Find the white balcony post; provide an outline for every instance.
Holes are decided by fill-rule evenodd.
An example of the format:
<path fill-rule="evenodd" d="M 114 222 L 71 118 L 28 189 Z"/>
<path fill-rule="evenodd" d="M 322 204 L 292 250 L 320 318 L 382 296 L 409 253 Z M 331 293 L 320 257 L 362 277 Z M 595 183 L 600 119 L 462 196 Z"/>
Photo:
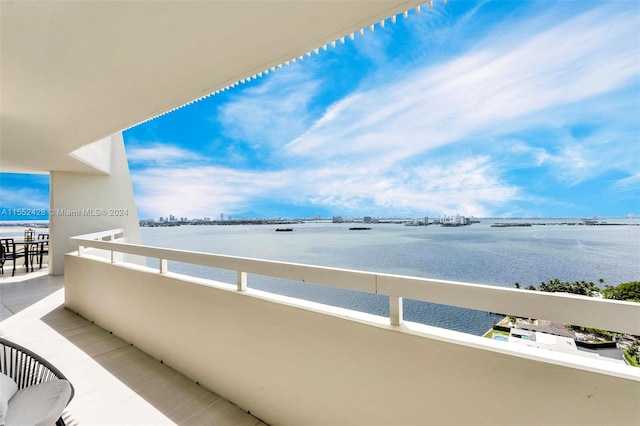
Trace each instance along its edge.
<path fill-rule="evenodd" d="M 403 320 L 403 301 L 402 297 L 394 296 L 389 296 L 389 308 L 390 324 L 397 326 L 401 325 Z"/>
<path fill-rule="evenodd" d="M 159 259 L 159 273 L 162 274 L 166 274 L 168 270 L 168 263 L 167 259 Z"/>
<path fill-rule="evenodd" d="M 117 261 L 118 253 L 112 250 L 111 253 L 111 263 L 113 264 L 117 263 Z"/>
<path fill-rule="evenodd" d="M 247 273 L 242 271 L 238 271 L 237 274 L 237 290 L 243 292 L 247 290 Z"/>
<path fill-rule="evenodd" d="M 79 246 L 78 249 L 78 256 L 83 256 L 84 252 L 84 246 Z"/>

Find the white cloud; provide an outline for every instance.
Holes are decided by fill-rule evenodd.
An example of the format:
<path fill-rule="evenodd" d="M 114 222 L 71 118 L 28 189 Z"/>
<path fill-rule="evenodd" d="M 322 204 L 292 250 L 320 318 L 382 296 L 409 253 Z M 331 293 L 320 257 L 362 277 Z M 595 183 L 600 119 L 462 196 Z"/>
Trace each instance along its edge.
<path fill-rule="evenodd" d="M 49 202 L 48 193 L 38 188 L 19 187 L 15 186 L 9 187 L 3 184 L 4 185 L 0 185 L 0 207 L 8 209 L 49 209 Z"/>
<path fill-rule="evenodd" d="M 429 164 L 416 165 L 409 169 L 404 168 L 381 170 L 375 165 L 360 165 L 355 169 L 347 164 L 337 167 L 325 167 L 314 169 L 294 169 L 278 172 L 250 171 L 237 171 L 225 168 L 203 166 L 186 169 L 176 168 L 153 169 L 134 175 L 134 185 L 140 193 L 136 198 L 139 210 L 153 217 L 171 214 L 188 217 L 217 216 L 221 211 L 230 214 L 246 211 L 251 200 L 270 199 L 297 205 L 317 205 L 332 209 L 338 214 L 350 215 L 365 212 L 383 216 L 387 211 L 399 215 L 458 213 L 483 217 L 491 212 L 487 206 L 500 204 L 517 196 L 518 189 L 500 181 L 498 174 L 487 158 L 470 158 L 460 160 L 446 167 Z"/>
<path fill-rule="evenodd" d="M 513 25 L 510 33 L 500 34 L 500 40 L 481 50 L 475 50 L 448 63 L 407 73 L 402 80 L 354 95 L 338 103 L 307 132 L 285 146 L 291 156 L 328 158 L 347 155 L 368 155 L 383 151 L 398 160 L 475 135 L 498 134 L 528 127 L 536 114 L 560 106 L 579 102 L 625 86 L 638 78 L 637 46 L 633 39 L 638 36 L 634 17 L 627 14 L 607 14 L 598 9 L 525 38 L 518 31 L 518 25 Z"/>
<path fill-rule="evenodd" d="M 623 193 L 632 193 L 636 198 L 640 200 L 640 172 L 614 182 L 611 186 L 611 190 L 614 192 Z"/>
<path fill-rule="evenodd" d="M 461 214 L 478 216 L 533 213 L 515 202 L 530 206 L 562 203 L 562 208 L 571 209 L 571 202 L 528 193 L 525 189 L 505 181 L 506 172 L 518 169 L 543 170 L 568 187 L 614 170 L 631 175 L 638 169 L 637 119 L 629 109 L 638 111 L 637 84 L 640 74 L 636 16 L 605 5 L 571 18 L 554 18 L 552 13 L 522 22 L 502 23 L 497 31 L 476 43 L 467 53 L 440 64 L 406 70 L 402 78 L 357 91 L 329 106 L 321 116 L 313 116 L 323 79 L 313 80 L 303 69 L 308 63 L 269 77 L 263 84 L 243 91 L 217 111 L 227 136 L 274 152 L 270 165 L 281 171 L 239 170 L 201 165 L 199 155 L 176 148 L 147 148 L 129 153 L 130 160 L 171 167 L 141 171 L 133 175 L 140 211 L 157 216 L 169 214 L 186 217 L 242 213 L 253 208 L 251 202 L 270 199 L 280 204 L 321 206 L 340 214 L 405 215 Z M 589 135 L 574 136 L 571 128 L 586 124 L 595 128 Z M 637 185 L 637 174 L 612 186 L 621 190 Z M 193 164 L 191 168 L 175 167 L 174 159 Z"/>
<path fill-rule="evenodd" d="M 489 206 L 499 204 L 517 196 L 518 189 L 502 182 L 487 157 L 461 159 L 444 167 L 431 163 L 423 163 L 407 168 L 402 167 L 384 170 L 379 170 L 375 165 L 363 166 L 358 168 L 322 169 L 318 183 L 305 182 L 305 186 L 310 187 L 319 204 L 331 205 L 335 209 L 344 209 L 349 214 L 369 208 L 372 214 L 382 215 L 385 211 L 400 215 L 419 215 L 423 214 L 456 213 L 479 216 L 483 216 L 489 213 Z"/>
<path fill-rule="evenodd" d="M 49 180 L 50 178 L 48 174 L 29 174 L 0 172 L 0 208 L 7 209 L 26 209 L 47 210 L 49 206 Z M 4 211 L 5 217 L 0 217 L 0 220 L 6 220 L 8 216 L 14 216 L 11 212 Z"/>
<path fill-rule="evenodd" d="M 274 75 L 269 75 L 260 86 L 245 89 L 241 93 L 219 107 L 216 115 L 213 120 L 220 121 L 223 126 L 223 133 L 230 138 L 248 142 L 257 149 L 288 139 L 304 131 L 305 126 L 310 119 L 308 112 L 309 106 L 321 83 L 310 78 L 308 73 L 296 66 L 276 71 Z"/>
<path fill-rule="evenodd" d="M 172 168 L 168 167 L 148 169 L 137 173 L 132 177 L 133 183 L 136 190 L 136 205 L 143 215 L 150 215 L 154 217 L 169 215 L 192 217 L 201 217 L 205 215 L 216 215 L 222 212 L 234 212 L 234 207 L 241 206 L 246 200 L 256 196 L 265 186 L 265 182 L 256 183 L 257 174 L 249 172 L 240 172 L 229 169 L 207 166 L 197 166 L 189 168 Z"/>
<path fill-rule="evenodd" d="M 145 146 L 135 146 L 127 149 L 127 157 L 130 163 L 137 165 L 143 164 L 144 165 L 163 166 L 187 162 L 204 161 L 205 159 L 199 155 L 191 151 L 175 146 L 158 143 Z"/>

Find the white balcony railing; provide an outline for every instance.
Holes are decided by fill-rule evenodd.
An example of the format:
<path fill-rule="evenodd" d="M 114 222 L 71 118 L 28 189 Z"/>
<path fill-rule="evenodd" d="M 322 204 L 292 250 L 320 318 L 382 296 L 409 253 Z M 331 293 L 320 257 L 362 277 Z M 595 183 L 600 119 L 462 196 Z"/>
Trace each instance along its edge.
<path fill-rule="evenodd" d="M 636 397 L 640 394 L 640 369 L 603 359 L 509 343 L 403 321 L 402 300 L 406 298 L 640 335 L 640 304 L 576 296 L 271 261 L 128 244 L 121 229 L 70 238 L 80 249 L 65 256 L 65 306 L 108 330 L 270 424 L 305 424 L 378 425 L 401 424 L 639 424 L 640 412 Z M 249 273 L 389 296 L 390 319 L 277 295 L 252 288 Z M 236 271 L 236 283 L 224 283 L 169 272 L 170 261 Z M 158 260 L 158 268 L 135 265 L 127 260 L 140 256 Z"/>
<path fill-rule="evenodd" d="M 249 285 L 246 274 L 254 274 L 382 295 L 389 296 L 390 325 L 400 325 L 403 320 L 402 302 L 404 298 L 527 318 L 533 318 L 636 335 L 640 335 L 640 304 L 635 303 L 561 293 L 550 293 L 485 285 L 395 275 L 256 259 L 131 244 L 124 242 L 124 232 L 122 228 L 69 238 L 71 243 L 79 247 L 78 254 L 82 256 L 86 247 L 109 251 L 112 263 L 117 263 L 123 254 L 134 255 L 157 259 L 159 263 L 158 274 L 168 273 L 168 261 L 173 261 L 228 270 L 237 271 L 237 291 L 246 291 Z"/>

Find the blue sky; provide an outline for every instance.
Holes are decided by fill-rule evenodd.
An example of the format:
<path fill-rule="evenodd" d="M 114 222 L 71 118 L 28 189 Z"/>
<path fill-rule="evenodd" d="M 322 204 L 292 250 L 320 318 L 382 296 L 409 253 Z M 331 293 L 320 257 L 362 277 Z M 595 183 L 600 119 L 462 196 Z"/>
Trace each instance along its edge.
<path fill-rule="evenodd" d="M 451 0 L 445 5 L 436 1 L 433 10 L 410 11 L 408 20 L 400 15 L 395 25 L 390 20 L 346 41 L 271 73 L 123 132 L 140 219 L 172 215 L 180 217 L 281 217 L 346 216 L 413 217 L 458 214 L 471 216 L 560 217 L 621 216 L 640 213 L 640 7 L 635 1 L 599 2 L 563 1 L 552 2 L 468 1 Z M 2 176 L 2 208 L 12 201 L 7 191 L 22 180 L 26 187 L 33 187 L 23 175 Z"/>

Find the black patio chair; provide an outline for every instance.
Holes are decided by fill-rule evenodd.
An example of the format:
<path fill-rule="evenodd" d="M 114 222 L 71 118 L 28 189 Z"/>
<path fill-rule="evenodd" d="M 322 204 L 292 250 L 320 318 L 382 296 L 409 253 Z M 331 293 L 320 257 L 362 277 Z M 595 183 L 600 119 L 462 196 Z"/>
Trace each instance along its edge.
<path fill-rule="evenodd" d="M 21 258 L 25 258 L 25 266 L 28 262 L 27 254 L 24 249 L 17 249 L 13 238 L 4 238 L 0 240 L 0 246 L 2 247 L 0 250 L 0 255 L 2 259 L 0 261 L 0 273 L 4 274 L 4 264 L 8 261 L 13 261 L 13 267 L 12 276 L 16 275 L 15 274 L 15 270 L 17 261 Z"/>
<path fill-rule="evenodd" d="M 33 271 L 34 260 L 38 260 L 39 265 L 39 269 L 42 269 L 43 257 L 49 254 L 49 234 L 37 234 L 37 244 L 34 249 L 30 253 L 30 258 L 31 270 Z"/>
<path fill-rule="evenodd" d="M 39 415 L 46 419 L 53 417 L 58 419 L 54 423 L 61 426 L 65 424 L 61 416 L 62 412 L 72 399 L 75 393 L 73 386 L 68 380 L 63 373 L 46 360 L 33 352 L 19 345 L 0 337 L 0 373 L 10 377 L 17 386 L 18 390 L 8 402 L 7 417 L 7 426 L 11 423 L 22 424 L 35 422 L 40 425 Z M 48 382 L 56 382 L 46 388 L 36 386 Z M 43 405 L 50 404 L 49 408 Z"/>

